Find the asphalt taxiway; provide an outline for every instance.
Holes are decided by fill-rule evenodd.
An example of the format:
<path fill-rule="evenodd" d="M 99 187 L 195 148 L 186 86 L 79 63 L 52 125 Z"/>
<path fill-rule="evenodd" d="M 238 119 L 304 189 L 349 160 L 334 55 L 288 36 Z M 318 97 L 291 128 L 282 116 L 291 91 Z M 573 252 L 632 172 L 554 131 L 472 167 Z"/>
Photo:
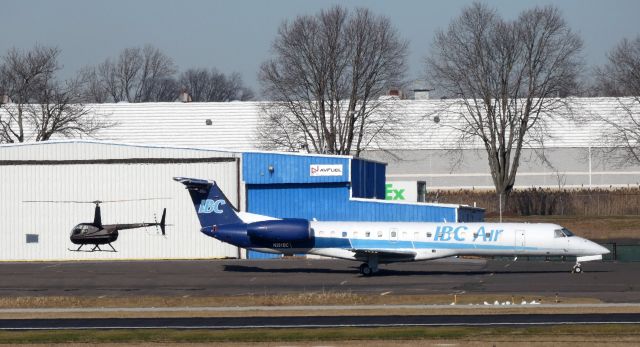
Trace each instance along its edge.
<path fill-rule="evenodd" d="M 446 316 L 424 315 L 409 315 L 395 316 L 391 315 L 375 316 L 323 316 L 297 317 L 208 317 L 186 318 L 113 318 L 73 319 L 0 319 L 0 330 L 46 330 L 69 329 L 157 329 L 161 328 L 182 329 L 228 329 L 251 328 L 324 328 L 347 327 L 395 327 L 418 326 L 516 326 L 596 324 L 640 324 L 640 314 L 632 313 L 619 313 L 617 314 L 550 314 L 480 315 L 452 315 Z"/>
<path fill-rule="evenodd" d="M 317 291 L 347 292 L 365 294 L 415 294 L 419 295 L 465 293 L 488 293 L 531 294 L 543 296 L 587 297 L 599 299 L 605 302 L 640 302 L 640 263 L 591 262 L 583 264 L 584 274 L 571 274 L 570 270 L 573 264 L 569 262 L 514 261 L 474 259 L 447 259 L 439 261 L 382 265 L 379 273 L 371 277 L 363 277 L 356 272 L 359 263 L 337 260 L 320 260 L 294 258 L 270 260 L 129 261 L 0 263 L 0 296 L 89 296 L 112 295 L 116 296 L 259 295 L 298 293 Z"/>

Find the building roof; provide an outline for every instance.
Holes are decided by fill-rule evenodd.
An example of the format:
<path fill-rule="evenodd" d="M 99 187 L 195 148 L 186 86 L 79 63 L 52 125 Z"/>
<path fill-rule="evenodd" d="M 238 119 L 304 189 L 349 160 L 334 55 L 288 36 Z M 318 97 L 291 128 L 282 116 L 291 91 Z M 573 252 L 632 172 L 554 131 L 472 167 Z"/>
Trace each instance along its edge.
<path fill-rule="evenodd" d="M 238 152 L 259 150 L 256 130 L 260 123 L 261 102 L 214 102 L 210 103 L 138 103 L 92 104 L 86 105 L 89 109 L 113 124 L 110 128 L 104 129 L 95 134 L 95 139 L 136 144 L 152 144 L 229 150 Z M 433 149 L 456 148 L 462 123 L 459 114 L 451 110 L 442 111 L 447 105 L 451 105 L 456 100 L 393 100 L 398 106 L 395 110 L 398 121 L 388 125 L 394 128 L 394 137 L 387 136 L 372 145 L 377 149 L 391 150 L 398 149 Z M 625 113 L 618 98 L 572 98 L 568 99 L 572 112 L 556 112 L 545 127 L 550 136 L 545 139 L 545 147 L 582 147 L 597 146 L 608 127 L 603 118 L 623 120 Z M 462 148 L 480 148 L 480 143 L 472 141 L 464 144 Z M 541 145 L 532 139 L 528 146 L 537 147 Z"/>

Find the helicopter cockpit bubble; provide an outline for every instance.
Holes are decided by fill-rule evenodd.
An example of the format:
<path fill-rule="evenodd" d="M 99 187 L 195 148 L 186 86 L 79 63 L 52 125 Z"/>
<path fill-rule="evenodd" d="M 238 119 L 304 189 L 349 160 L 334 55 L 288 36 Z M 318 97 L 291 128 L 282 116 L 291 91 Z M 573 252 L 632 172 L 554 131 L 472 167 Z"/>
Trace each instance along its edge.
<path fill-rule="evenodd" d="M 89 226 L 85 224 L 78 224 L 72 229 L 71 236 L 83 234 L 86 234 L 89 230 Z"/>

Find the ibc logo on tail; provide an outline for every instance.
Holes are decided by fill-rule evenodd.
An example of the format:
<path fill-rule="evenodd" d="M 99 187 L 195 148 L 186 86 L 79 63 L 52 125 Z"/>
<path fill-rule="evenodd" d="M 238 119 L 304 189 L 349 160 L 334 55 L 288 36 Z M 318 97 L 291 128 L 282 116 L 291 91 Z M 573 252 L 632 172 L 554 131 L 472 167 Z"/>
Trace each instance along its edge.
<path fill-rule="evenodd" d="M 220 208 L 221 205 L 226 205 L 226 203 L 224 199 L 215 200 L 215 201 L 210 199 L 206 199 L 201 201 L 198 211 L 198 213 L 203 213 L 208 214 L 212 212 L 213 212 L 217 214 L 222 214 L 223 212 Z"/>

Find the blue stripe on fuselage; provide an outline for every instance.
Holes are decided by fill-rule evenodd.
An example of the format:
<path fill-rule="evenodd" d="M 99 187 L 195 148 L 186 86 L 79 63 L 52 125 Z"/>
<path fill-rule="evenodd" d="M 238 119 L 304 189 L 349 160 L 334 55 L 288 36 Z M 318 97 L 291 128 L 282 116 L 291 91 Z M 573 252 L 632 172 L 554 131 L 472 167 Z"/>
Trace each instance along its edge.
<path fill-rule="evenodd" d="M 373 249 L 468 249 L 491 250 L 508 250 L 512 249 L 519 250 L 537 250 L 537 247 L 528 247 L 504 245 L 496 245 L 477 243 L 445 242 L 406 241 L 363 239 L 333 238 L 328 237 L 315 237 L 315 248 L 334 248 Z"/>

